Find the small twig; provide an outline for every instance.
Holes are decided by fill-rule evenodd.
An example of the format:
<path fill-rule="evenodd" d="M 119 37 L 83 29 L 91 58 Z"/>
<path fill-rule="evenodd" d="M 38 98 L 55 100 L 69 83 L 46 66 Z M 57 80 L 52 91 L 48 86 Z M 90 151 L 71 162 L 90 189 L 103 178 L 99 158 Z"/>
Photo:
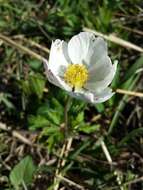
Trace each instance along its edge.
<path fill-rule="evenodd" d="M 65 138 L 67 138 L 64 143 L 60 154 L 60 158 L 58 162 L 57 168 L 55 174 L 54 182 L 55 186 L 54 185 L 54 190 L 58 190 L 59 189 L 60 181 L 58 181 L 56 177 L 57 175 L 60 176 L 64 175 L 62 171 L 61 172 L 61 168 L 63 168 L 65 166 L 66 162 L 66 158 L 67 158 L 70 151 L 70 150 L 72 143 L 73 139 L 72 137 L 68 138 L 67 139 L 68 125 L 68 113 L 70 101 L 71 100 L 69 96 L 68 96 L 65 107 L 64 111 L 64 115 L 65 131 Z"/>
<path fill-rule="evenodd" d="M 99 36 L 107 40 L 122 46 L 126 48 L 129 48 L 137 51 L 143 53 L 143 48 L 140 47 L 130 42 L 124 40 L 120 38 L 115 36 L 116 35 L 110 34 L 111 35 L 106 35 L 100 32 L 98 32 L 94 30 L 87 28 L 83 28 L 83 31 L 91 32 L 95 34 L 97 36 Z"/>
<path fill-rule="evenodd" d="M 121 94 L 125 94 L 133 96 L 142 97 L 143 97 L 143 93 L 142 92 L 138 92 L 132 91 L 121 89 L 116 89 L 115 92 Z"/>
<path fill-rule="evenodd" d="M 14 151 L 15 149 L 16 141 L 13 141 L 11 144 L 10 150 L 8 155 L 5 159 L 5 162 L 8 162 L 13 156 Z"/>
<path fill-rule="evenodd" d="M 66 143 L 64 143 L 60 153 L 59 162 L 58 160 L 57 168 L 55 174 L 56 175 L 58 175 L 61 165 L 61 160 L 63 157 L 66 147 Z"/>
<path fill-rule="evenodd" d="M 141 181 L 143 181 L 143 176 L 142 176 L 139 178 L 135 179 L 131 181 L 126 182 L 122 185 L 128 185 L 140 182 Z"/>
<path fill-rule="evenodd" d="M 97 122 L 100 118 L 101 120 L 101 114 L 100 114 L 93 116 L 93 118 L 91 120 L 91 122 Z"/>
<path fill-rule="evenodd" d="M 15 137 L 24 143 L 28 145 L 32 146 L 32 142 L 31 142 L 21 134 L 19 132 L 14 130 L 13 132 L 12 130 L 12 134 L 14 138 Z"/>
<path fill-rule="evenodd" d="M 55 174 L 54 183 L 55 185 L 54 190 L 58 190 L 60 182 L 61 181 L 57 181 L 56 177 L 57 175 L 59 176 L 63 176 L 63 172 L 59 170 L 61 170 L 61 167 L 64 167 L 66 163 L 66 158 L 67 158 L 70 151 L 71 146 L 72 144 L 73 138 L 71 137 L 68 139 L 67 140 L 63 145 L 60 155 L 60 156 L 57 167 Z"/>
<path fill-rule="evenodd" d="M 44 57 L 42 57 L 42 56 L 38 54 L 23 46 L 14 41 L 8 37 L 1 34 L 0 35 L 0 39 L 8 44 L 13 47 L 14 47 L 19 50 L 30 55 L 30 56 L 34 57 L 39 60 L 42 61 L 43 61 Z"/>
<path fill-rule="evenodd" d="M 72 181 L 71 180 L 64 177 L 60 175 L 55 176 L 61 180 L 61 181 L 65 181 L 66 182 L 71 186 L 73 186 L 81 190 L 85 190 L 86 189 L 82 186 Z"/>
<path fill-rule="evenodd" d="M 143 31 L 142 31 L 135 29 L 124 26 L 120 26 L 122 25 L 118 26 L 118 27 L 126 30 L 140 35 L 143 35 Z"/>
<path fill-rule="evenodd" d="M 23 35 L 16 35 L 18 36 L 13 36 L 14 39 L 18 39 L 23 41 L 27 43 L 27 42 L 32 46 L 34 46 L 39 49 L 43 51 L 44 51 L 44 52 L 49 54 L 50 50 L 47 48 L 34 41 L 30 39 L 25 38 Z"/>
<path fill-rule="evenodd" d="M 105 143 L 102 139 L 101 141 L 101 146 L 104 153 L 108 162 L 110 165 L 111 167 L 112 165 L 113 162 L 109 152 L 106 145 L 105 144 Z"/>
<path fill-rule="evenodd" d="M 107 160 L 109 163 L 111 167 L 111 170 L 113 170 L 113 162 L 110 154 L 104 141 L 103 140 L 102 138 L 101 140 L 101 146 L 103 151 L 105 155 Z M 119 186 L 120 190 L 123 190 L 123 186 L 121 186 L 121 182 L 119 173 L 115 170 L 114 175 L 116 176 L 116 180 Z"/>
<path fill-rule="evenodd" d="M 70 151 L 73 139 L 71 136 L 67 141 L 66 147 L 64 153 L 65 158 L 67 158 L 68 155 Z M 66 162 L 66 159 L 63 159 L 61 163 L 61 166 L 64 167 Z"/>
<path fill-rule="evenodd" d="M 2 160 L 1 155 L 0 156 L 0 162 L 7 170 L 11 171 L 12 167 L 11 169 L 11 165 L 10 167 L 6 162 Z"/>
<path fill-rule="evenodd" d="M 108 166 L 110 165 L 108 161 L 103 160 L 99 160 L 95 158 L 92 158 L 92 157 L 88 155 L 88 156 L 84 154 L 80 154 L 82 155 L 77 156 L 77 160 L 80 162 L 87 161 L 88 162 L 97 165 L 95 164 L 100 164 Z M 117 166 L 117 162 L 114 162 L 113 160 L 112 164 L 113 166 Z"/>
<path fill-rule="evenodd" d="M 65 186 L 59 189 L 60 190 L 65 190 L 67 188 Z"/>
<path fill-rule="evenodd" d="M 16 130 L 12 130 L 11 128 L 6 126 L 6 124 L 0 122 L 0 129 L 7 132 L 12 134 L 12 136 L 18 139 L 25 144 L 29 145 L 30 146 L 34 145 L 31 143 L 33 142 L 31 142 L 21 134 L 17 131 Z"/>
<path fill-rule="evenodd" d="M 49 40 L 51 40 L 50 37 L 41 25 L 40 22 L 37 22 L 39 28 L 43 35 Z"/>
<path fill-rule="evenodd" d="M 129 185 L 140 182 L 141 181 L 143 181 L 143 176 L 142 176 L 138 178 L 127 182 L 123 183 L 123 186 Z M 108 189 L 105 190 L 116 190 L 118 187 L 119 186 L 115 186 L 110 188 L 109 186 Z"/>

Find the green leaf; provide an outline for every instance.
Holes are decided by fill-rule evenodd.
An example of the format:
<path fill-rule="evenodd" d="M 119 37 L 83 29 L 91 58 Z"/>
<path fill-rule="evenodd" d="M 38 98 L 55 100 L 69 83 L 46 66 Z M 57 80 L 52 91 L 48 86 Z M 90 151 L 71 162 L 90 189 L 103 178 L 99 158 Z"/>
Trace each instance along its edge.
<path fill-rule="evenodd" d="M 46 80 L 41 76 L 43 75 L 37 74 L 32 75 L 34 74 L 30 75 L 28 78 L 28 80 L 24 81 L 26 80 L 21 81 L 21 85 L 23 90 L 26 95 L 29 95 L 36 94 L 39 99 L 41 99 L 43 97 L 44 87 L 45 89 L 45 84 Z"/>
<path fill-rule="evenodd" d="M 9 102 L 11 101 L 7 98 L 11 98 L 11 95 L 7 93 L 0 93 L 0 103 L 4 103 L 6 107 L 10 109 L 14 109 L 14 104 L 13 106 L 12 102 Z"/>
<path fill-rule="evenodd" d="M 29 81 L 31 89 L 31 91 L 37 95 L 39 97 L 37 98 L 42 98 L 45 85 L 45 81 L 41 75 L 33 75 L 35 76 L 30 76 Z"/>
<path fill-rule="evenodd" d="M 61 121 L 61 118 L 57 111 L 53 109 L 49 109 L 47 112 L 47 116 L 49 120 L 50 121 L 54 124 L 59 125 Z"/>
<path fill-rule="evenodd" d="M 28 121 L 30 129 L 33 130 L 40 128 L 47 127 L 49 123 L 48 119 L 47 119 L 44 117 L 39 115 L 37 116 L 30 115 L 32 116 L 29 116 Z"/>
<path fill-rule="evenodd" d="M 83 132 L 89 134 L 93 132 L 98 131 L 100 127 L 100 125 L 86 125 L 79 127 L 79 129 L 78 130 Z"/>
<path fill-rule="evenodd" d="M 137 61 L 128 69 L 130 70 L 127 70 L 124 80 L 126 81 L 127 80 L 131 77 L 134 76 L 132 75 L 136 73 L 135 72 L 139 69 L 143 67 L 143 56 L 141 56 L 141 57 L 137 59 Z"/>
<path fill-rule="evenodd" d="M 125 94 L 120 101 L 115 113 L 111 122 L 111 123 L 109 127 L 108 134 L 111 134 L 113 130 L 113 129 L 116 125 L 118 121 L 118 119 L 120 116 L 120 114 L 124 108 L 126 104 L 128 99 L 128 95 Z M 137 82 L 140 77 L 139 73 L 138 75 L 132 77 L 126 82 L 127 84 L 126 83 L 127 90 L 133 90 Z"/>
<path fill-rule="evenodd" d="M 47 127 L 43 129 L 42 133 L 45 135 L 49 135 L 49 136 L 60 132 L 60 128 L 56 126 L 50 126 L 52 127 Z"/>
<path fill-rule="evenodd" d="M 80 153 L 90 145 L 91 141 L 88 139 L 87 139 L 81 143 L 78 147 L 77 150 L 75 150 L 71 156 L 71 159 L 75 159 Z"/>
<path fill-rule="evenodd" d="M 41 134 L 41 138 L 45 136 L 46 138 L 46 136 L 48 137 L 46 143 L 49 153 L 53 150 L 52 149 L 57 142 L 60 142 L 64 140 L 64 134 L 60 129 L 60 127 L 55 126 L 51 126 L 49 127 L 43 128 L 43 130 Z"/>
<path fill-rule="evenodd" d="M 76 122 L 79 123 L 83 121 L 84 121 L 84 112 L 80 112 L 80 114 L 79 112 L 76 118 Z"/>
<path fill-rule="evenodd" d="M 96 104 L 95 106 L 98 112 L 100 113 L 104 112 L 105 108 L 105 107 L 103 103 L 98 103 L 100 104 Z"/>
<path fill-rule="evenodd" d="M 30 59 L 28 62 L 28 63 L 31 67 L 31 68 L 35 70 L 39 70 L 40 66 L 41 68 L 42 63 L 38 60 L 34 59 Z"/>
<path fill-rule="evenodd" d="M 116 73 L 111 85 L 111 86 L 113 89 L 118 87 L 118 86 L 120 83 L 120 78 L 121 66 L 118 64 Z M 116 60 L 114 62 L 115 65 L 115 62 L 119 62 Z"/>
<path fill-rule="evenodd" d="M 39 110 L 38 108 L 37 115 L 41 115 L 39 116 L 45 117 L 45 119 L 46 119 L 50 122 L 56 125 L 59 125 L 61 122 L 61 113 L 64 113 L 60 111 L 60 112 L 55 108 L 56 109 L 48 108 L 48 105 L 47 107 L 43 106 L 42 107 L 41 106 Z"/>
<path fill-rule="evenodd" d="M 6 27 L 7 26 L 7 22 L 3 20 L 0 20 L 0 27 L 3 28 L 1 27 Z"/>
<path fill-rule="evenodd" d="M 130 140 L 132 140 L 132 139 L 143 135 L 143 128 L 138 128 L 136 129 L 135 129 L 132 131 L 127 135 L 120 141 L 119 146 L 120 146 L 126 143 Z"/>
<path fill-rule="evenodd" d="M 13 169 L 10 174 L 10 180 L 13 186 L 17 189 L 23 182 L 27 185 L 29 185 L 32 181 L 33 176 L 36 170 L 35 164 L 34 166 L 31 156 L 27 156 L 19 162 Z"/>

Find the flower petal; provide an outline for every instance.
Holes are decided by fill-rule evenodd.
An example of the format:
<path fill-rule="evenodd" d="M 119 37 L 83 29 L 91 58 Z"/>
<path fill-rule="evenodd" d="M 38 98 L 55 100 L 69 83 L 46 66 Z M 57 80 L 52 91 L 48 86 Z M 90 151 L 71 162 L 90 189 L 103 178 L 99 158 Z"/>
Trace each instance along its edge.
<path fill-rule="evenodd" d="M 115 75 L 117 67 L 117 62 L 116 62 L 112 65 L 110 58 L 108 56 L 104 56 L 103 58 L 99 60 L 97 64 L 95 64 L 95 66 L 89 70 L 89 77 L 88 81 L 85 86 L 85 88 L 91 91 L 100 91 L 106 88 L 112 81 Z"/>
<path fill-rule="evenodd" d="M 57 86 L 67 91 L 71 91 L 71 87 L 70 87 L 63 81 L 61 77 L 52 72 L 53 71 L 48 68 L 49 65 L 47 60 L 45 59 L 42 61 L 44 62 L 44 66 L 46 71 L 46 75 L 48 79 L 48 81 Z"/>
<path fill-rule="evenodd" d="M 74 64 L 84 63 L 85 64 L 88 66 L 91 66 L 89 65 L 97 62 L 103 55 L 107 55 L 107 45 L 103 39 L 99 37 L 97 38 L 95 38 L 94 34 L 89 32 L 81 32 L 81 33 L 72 37 L 68 44 L 68 50 L 69 56 Z"/>
<path fill-rule="evenodd" d="M 96 103 L 101 103 L 106 101 L 111 98 L 114 94 L 112 91 L 112 89 L 108 88 L 105 89 L 99 93 L 92 92 L 85 90 L 84 90 L 77 92 L 71 92 L 73 91 L 68 92 L 70 96 L 74 97 L 75 98 L 83 100 L 87 102 L 95 104 Z"/>
<path fill-rule="evenodd" d="M 99 93 L 95 93 L 94 96 L 94 103 L 101 103 L 106 101 L 112 97 L 115 93 L 111 91 L 113 90 L 110 88 L 105 88 L 104 90 Z"/>
<path fill-rule="evenodd" d="M 98 64 L 99 60 L 103 58 L 104 57 L 108 56 L 107 45 L 107 44 L 104 40 L 103 38 L 99 37 L 97 37 L 94 43 L 94 47 L 93 45 L 92 49 L 93 47 L 91 56 L 90 61 L 90 67 L 91 69 L 93 65 Z"/>
<path fill-rule="evenodd" d="M 94 35 L 92 33 L 86 32 L 83 32 L 79 33 L 79 34 L 72 37 L 68 44 L 68 52 L 69 56 L 74 64 L 80 64 L 84 62 L 86 63 L 89 62 L 90 55 L 89 57 L 88 54 L 89 53 L 91 53 L 92 49 L 92 45 L 95 39 Z"/>
<path fill-rule="evenodd" d="M 49 58 L 48 69 L 49 69 L 55 74 L 62 75 L 62 74 L 70 62 L 71 62 L 68 56 L 67 49 L 67 43 L 63 41 L 59 40 L 54 40 L 56 41 L 52 42 Z"/>

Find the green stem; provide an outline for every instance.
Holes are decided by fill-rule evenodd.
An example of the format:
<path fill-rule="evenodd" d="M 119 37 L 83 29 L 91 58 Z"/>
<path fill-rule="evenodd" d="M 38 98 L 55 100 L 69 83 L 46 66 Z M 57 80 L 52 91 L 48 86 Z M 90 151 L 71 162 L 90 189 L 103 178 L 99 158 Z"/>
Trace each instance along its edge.
<path fill-rule="evenodd" d="M 72 97 L 68 96 L 66 102 L 66 104 L 64 110 L 64 121 L 65 127 L 64 125 L 65 129 L 65 136 L 67 137 L 69 131 L 68 122 L 68 113 L 71 100 L 71 98 Z"/>
<path fill-rule="evenodd" d="M 24 190 L 28 190 L 28 189 L 24 181 L 22 181 L 22 185 L 24 189 Z"/>

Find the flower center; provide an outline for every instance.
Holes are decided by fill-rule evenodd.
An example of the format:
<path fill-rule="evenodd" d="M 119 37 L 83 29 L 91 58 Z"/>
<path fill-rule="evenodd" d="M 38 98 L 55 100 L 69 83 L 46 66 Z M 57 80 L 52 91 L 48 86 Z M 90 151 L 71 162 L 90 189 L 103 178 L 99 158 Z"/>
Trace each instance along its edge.
<path fill-rule="evenodd" d="M 70 64 L 67 69 L 64 75 L 64 78 L 67 83 L 73 88 L 82 88 L 86 82 L 88 78 L 88 73 L 87 69 L 84 65 L 78 64 Z"/>

